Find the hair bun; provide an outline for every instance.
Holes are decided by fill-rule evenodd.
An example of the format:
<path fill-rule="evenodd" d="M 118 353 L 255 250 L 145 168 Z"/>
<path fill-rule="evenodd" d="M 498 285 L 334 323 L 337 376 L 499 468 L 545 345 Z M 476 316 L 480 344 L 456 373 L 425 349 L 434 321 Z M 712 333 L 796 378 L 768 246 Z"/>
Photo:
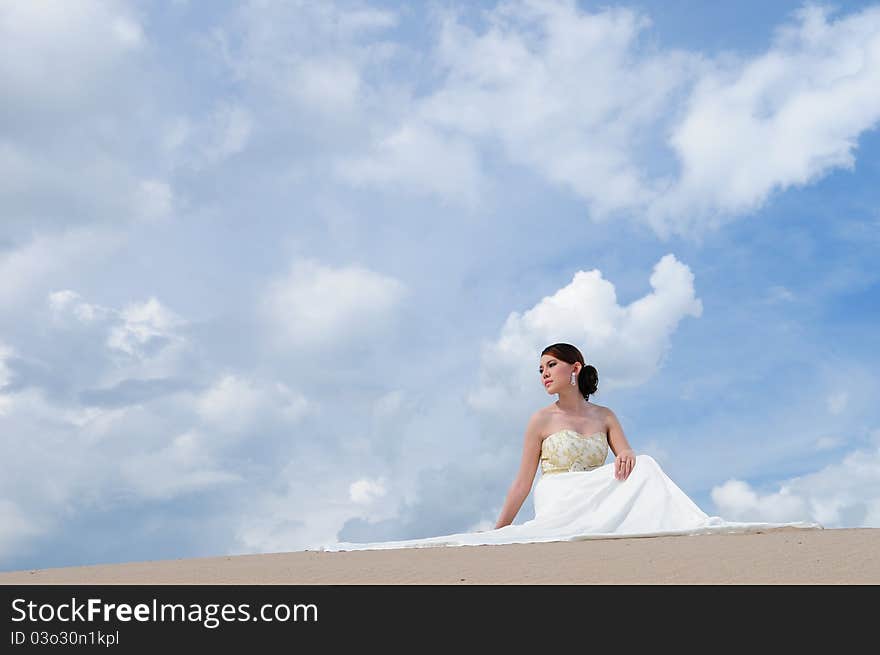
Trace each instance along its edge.
<path fill-rule="evenodd" d="M 580 390 L 585 397 L 585 398 L 596 393 L 598 389 L 598 371 L 593 365 L 585 365 L 582 369 L 578 381 Z"/>

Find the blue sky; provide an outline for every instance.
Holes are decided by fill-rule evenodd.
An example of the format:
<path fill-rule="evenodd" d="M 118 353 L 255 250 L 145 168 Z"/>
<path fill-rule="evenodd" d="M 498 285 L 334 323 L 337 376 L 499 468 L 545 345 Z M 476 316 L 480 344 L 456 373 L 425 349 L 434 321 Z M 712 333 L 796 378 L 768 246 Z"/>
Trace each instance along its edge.
<path fill-rule="evenodd" d="M 733 520 L 817 521 L 828 527 L 880 527 L 880 417 L 876 408 L 880 222 L 880 5 L 771 3 L 383 3 L 337 2 L 149 3 L 80 1 L 67 3 L 0 3 L 0 209 L 0 566 L 2 570 L 305 549 L 327 542 L 415 538 L 492 527 L 518 466 L 525 421 L 550 401 L 536 373 L 540 350 L 556 340 L 574 342 L 599 370 L 599 392 L 591 401 L 613 408 L 636 452 L 649 453 L 705 511 Z M 534 515 L 530 496 L 515 523 Z"/>

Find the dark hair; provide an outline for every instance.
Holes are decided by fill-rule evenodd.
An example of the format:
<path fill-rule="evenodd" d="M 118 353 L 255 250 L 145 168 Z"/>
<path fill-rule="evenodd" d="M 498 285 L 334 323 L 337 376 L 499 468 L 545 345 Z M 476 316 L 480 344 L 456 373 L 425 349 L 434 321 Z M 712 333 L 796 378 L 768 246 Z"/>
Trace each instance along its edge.
<path fill-rule="evenodd" d="M 578 375 L 577 381 L 579 389 L 585 400 L 597 392 L 598 382 L 598 374 L 597 370 L 594 366 L 586 364 L 581 353 L 575 346 L 565 343 L 557 343 L 546 347 L 542 352 L 541 355 L 549 354 L 567 363 L 572 364 L 579 362 L 583 365 Z"/>

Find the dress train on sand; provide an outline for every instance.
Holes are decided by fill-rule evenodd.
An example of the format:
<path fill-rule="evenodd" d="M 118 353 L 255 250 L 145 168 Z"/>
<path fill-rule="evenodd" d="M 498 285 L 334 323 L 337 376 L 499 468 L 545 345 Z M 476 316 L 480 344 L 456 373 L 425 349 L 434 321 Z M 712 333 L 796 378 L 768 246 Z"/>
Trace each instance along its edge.
<path fill-rule="evenodd" d="M 789 528 L 824 529 L 819 523 L 803 522 L 776 523 L 727 521 L 718 516 L 708 516 L 665 474 L 659 464 L 648 454 L 637 455 L 635 465 L 626 480 L 614 478 L 614 462 L 604 464 L 608 453 L 607 435 L 600 432 L 585 436 L 567 428 L 549 436 L 542 442 L 541 457 L 542 474 L 534 489 L 535 518 L 531 520 L 487 531 L 457 533 L 426 538 L 366 543 L 340 542 L 319 547 L 322 551 L 343 551 L 445 546 L 490 545 L 582 540 L 600 538 L 621 538 L 722 533 L 750 533 Z"/>

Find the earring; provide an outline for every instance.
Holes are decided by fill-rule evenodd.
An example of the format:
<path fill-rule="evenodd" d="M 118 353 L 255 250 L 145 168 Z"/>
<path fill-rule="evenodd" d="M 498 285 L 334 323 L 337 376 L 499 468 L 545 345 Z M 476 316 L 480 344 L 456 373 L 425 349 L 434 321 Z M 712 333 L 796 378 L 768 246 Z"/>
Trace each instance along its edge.
<path fill-rule="evenodd" d="M 571 385 L 574 386 L 576 385 L 576 374 L 573 372 L 572 371 L 571 378 Z"/>

